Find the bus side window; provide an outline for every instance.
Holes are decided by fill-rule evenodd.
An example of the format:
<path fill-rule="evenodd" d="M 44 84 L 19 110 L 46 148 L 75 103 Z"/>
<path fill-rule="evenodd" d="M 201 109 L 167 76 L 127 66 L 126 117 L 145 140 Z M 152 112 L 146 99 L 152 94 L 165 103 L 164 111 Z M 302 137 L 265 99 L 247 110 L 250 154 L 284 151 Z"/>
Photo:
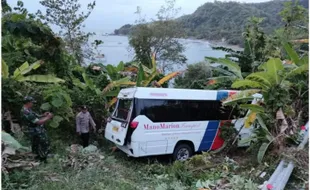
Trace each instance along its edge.
<path fill-rule="evenodd" d="M 165 100 L 143 99 L 137 99 L 136 107 L 135 107 L 137 115 L 144 115 L 154 122 L 170 122 L 193 121 L 221 120 L 228 120 L 238 118 L 240 117 L 240 111 L 237 106 L 236 108 L 232 109 L 234 107 L 228 106 L 223 107 L 221 101 L 207 100 Z"/>
<path fill-rule="evenodd" d="M 196 117 L 192 119 L 194 119 L 194 121 L 198 121 L 213 120 L 218 120 L 219 110 L 220 106 L 220 102 L 218 101 L 194 101 L 197 102 L 198 108 L 197 107 Z"/>
<path fill-rule="evenodd" d="M 167 104 L 167 101 L 165 100 L 161 100 L 143 99 L 137 99 L 136 108 L 137 112 L 135 113 L 138 115 L 144 115 L 154 122 L 159 122 L 165 120 L 165 115 L 162 113 L 166 112 L 165 109 L 165 104 Z"/>

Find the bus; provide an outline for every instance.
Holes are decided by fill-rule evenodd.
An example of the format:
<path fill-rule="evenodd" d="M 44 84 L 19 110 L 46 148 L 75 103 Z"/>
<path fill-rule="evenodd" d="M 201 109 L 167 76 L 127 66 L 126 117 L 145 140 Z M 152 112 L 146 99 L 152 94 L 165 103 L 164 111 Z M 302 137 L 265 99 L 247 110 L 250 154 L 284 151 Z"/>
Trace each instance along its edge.
<path fill-rule="evenodd" d="M 220 136 L 220 128 L 227 122 L 233 125 L 237 130 L 241 129 L 239 136 L 239 140 L 248 137 L 252 134 L 253 127 L 247 128 L 241 128 L 244 122 L 245 113 L 240 119 L 240 111 L 228 106 L 222 106 L 222 100 L 238 92 L 237 91 L 227 90 L 204 90 L 161 88 L 136 87 L 123 89 L 118 93 L 116 106 L 112 114 L 108 119 L 105 131 L 105 138 L 116 144 L 117 147 L 131 157 L 139 157 L 171 154 L 174 160 L 186 160 L 196 152 L 215 150 L 221 148 L 225 142 Z M 241 144 L 238 142 L 238 146 L 248 146 L 248 144 Z"/>

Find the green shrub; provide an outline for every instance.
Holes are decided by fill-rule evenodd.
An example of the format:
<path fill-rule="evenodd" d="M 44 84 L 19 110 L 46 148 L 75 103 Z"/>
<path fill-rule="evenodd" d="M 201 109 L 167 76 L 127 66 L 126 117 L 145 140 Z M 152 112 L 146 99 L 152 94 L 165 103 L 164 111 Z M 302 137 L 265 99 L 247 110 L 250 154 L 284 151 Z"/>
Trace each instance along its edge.
<path fill-rule="evenodd" d="M 185 162 L 183 162 L 177 161 L 173 163 L 173 164 L 170 168 L 169 173 L 174 177 L 179 180 L 188 185 L 191 185 L 193 181 L 193 177 L 192 172 L 189 171 L 186 167 Z"/>
<path fill-rule="evenodd" d="M 155 163 L 150 165 L 146 165 L 146 167 L 145 167 L 147 171 L 148 174 L 152 175 L 156 174 L 157 175 L 161 175 L 167 172 L 166 169 L 167 168 L 163 165 L 159 163 Z"/>
<path fill-rule="evenodd" d="M 6 111 L 10 110 L 15 117 L 19 118 L 20 116 L 20 110 L 23 104 L 23 97 L 25 92 L 24 91 L 22 83 L 19 82 L 15 80 L 13 80 L 9 78 L 2 78 L 2 111 Z"/>
<path fill-rule="evenodd" d="M 68 93 L 68 89 L 59 85 L 52 85 L 44 89 L 42 93 L 43 97 L 45 103 L 42 104 L 40 108 L 44 111 L 49 111 L 53 113 L 54 115 L 53 119 L 47 124 L 51 127 L 56 128 L 64 121 L 69 122 L 70 122 L 70 118 L 71 120 L 73 116 L 72 108 L 71 110 L 72 102 L 72 101 L 69 94 Z"/>
<path fill-rule="evenodd" d="M 204 152 L 203 154 L 198 154 L 190 158 L 186 163 L 187 168 L 192 169 L 193 169 L 206 166 L 210 166 L 211 164 L 211 158 L 212 158 L 208 153 Z"/>

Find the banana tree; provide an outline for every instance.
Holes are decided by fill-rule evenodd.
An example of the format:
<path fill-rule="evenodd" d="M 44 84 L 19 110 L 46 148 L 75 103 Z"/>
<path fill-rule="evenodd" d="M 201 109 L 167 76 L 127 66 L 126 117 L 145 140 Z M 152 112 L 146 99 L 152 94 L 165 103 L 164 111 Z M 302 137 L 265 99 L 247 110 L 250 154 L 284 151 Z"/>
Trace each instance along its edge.
<path fill-rule="evenodd" d="M 135 74 L 137 74 L 139 70 L 140 64 L 141 64 L 143 69 L 145 73 L 150 74 L 153 72 L 153 66 L 152 64 L 152 68 L 148 68 L 148 67 L 138 62 L 132 62 L 128 68 L 127 66 L 124 70 L 126 71 L 124 72 L 129 72 Z"/>
<path fill-rule="evenodd" d="M 136 82 L 136 86 L 139 87 L 145 87 L 149 86 L 156 87 L 160 87 L 166 82 L 173 78 L 182 73 L 183 72 L 174 72 L 170 73 L 162 78 L 158 81 L 154 81 L 154 78 L 160 74 L 161 74 L 159 70 L 158 71 L 156 62 L 155 58 L 155 55 L 152 55 L 151 60 L 151 68 L 149 68 L 144 65 L 140 63 L 132 63 L 130 67 L 129 67 L 124 70 L 132 72 L 137 73 Z"/>
<path fill-rule="evenodd" d="M 21 82 L 26 81 L 32 82 L 51 83 L 56 83 L 65 82 L 64 80 L 53 76 L 54 75 L 26 75 L 29 73 L 33 70 L 35 70 L 39 68 L 42 65 L 43 61 L 38 61 L 30 65 L 28 64 L 30 63 L 26 62 L 23 64 L 12 73 L 14 74 L 10 76 L 9 71 L 8 65 L 6 64 L 4 60 L 2 60 L 2 65 L 1 63 L 2 69 L 2 77 L 5 78 L 10 78 L 17 81 Z"/>
<path fill-rule="evenodd" d="M 285 116 L 292 110 L 291 106 L 289 105 L 290 99 L 289 90 L 294 85 L 291 81 L 292 77 L 307 72 L 309 67 L 308 62 L 293 55 L 292 60 L 292 64 L 288 67 L 284 65 L 280 59 L 276 58 L 272 58 L 268 61 L 259 67 L 260 72 L 256 72 L 249 75 L 244 79 L 239 79 L 232 84 L 232 88 L 247 89 L 245 88 L 257 89 L 250 91 L 243 91 L 224 101 L 224 105 L 233 105 L 239 102 L 244 102 L 253 99 L 252 94 L 259 92 L 263 95 L 263 103 L 252 105 L 241 104 L 240 107 L 246 109 L 251 110 L 245 122 L 247 126 L 250 126 L 253 122 L 259 118 L 265 118 L 267 119 L 260 119 L 259 123 L 262 127 L 263 120 L 267 123 L 265 128 L 259 128 L 259 133 L 263 135 L 263 139 L 261 135 L 255 135 L 262 142 L 258 156 L 258 161 L 261 161 L 270 144 L 273 144 L 278 150 L 282 150 L 284 144 L 285 136 L 291 133 L 294 129 L 288 126 L 288 123 Z"/>
<path fill-rule="evenodd" d="M 122 76 L 120 73 L 120 72 L 124 71 L 124 69 L 125 67 L 123 62 L 122 61 L 116 66 L 114 66 L 109 64 L 105 67 L 105 71 L 109 77 L 111 81 L 112 80 L 117 80 L 123 77 Z"/>
<path fill-rule="evenodd" d="M 110 82 L 102 91 L 103 94 L 108 97 L 113 97 L 106 106 L 108 108 L 112 106 L 117 100 L 115 96 L 117 96 L 122 86 L 123 87 L 134 86 L 136 85 L 136 83 L 131 81 L 131 78 L 127 76 L 125 77 L 123 77 L 122 72 L 126 71 L 125 70 L 125 67 L 123 62 L 120 62 L 117 66 L 109 65 L 106 66 L 106 72 L 110 81 Z"/>
<path fill-rule="evenodd" d="M 83 76 L 79 79 L 74 77 L 73 80 L 73 84 L 78 87 L 82 89 L 88 89 L 92 91 L 98 95 L 102 93 L 105 97 L 112 97 L 117 96 L 118 92 L 120 91 L 120 87 L 124 87 L 132 85 L 135 85 L 135 83 L 130 81 L 130 77 L 123 77 L 122 79 L 122 75 L 119 73 L 124 70 L 124 66 L 123 62 L 120 62 L 118 66 L 107 65 L 106 67 L 99 69 L 103 72 L 100 74 L 106 74 L 110 81 L 110 83 L 102 90 L 99 89 L 95 84 L 93 80 L 86 74 L 84 69 L 80 67 L 75 68 L 75 69 L 78 73 L 82 73 L 81 76 Z M 83 80 L 83 82 L 80 81 Z"/>
<path fill-rule="evenodd" d="M 124 78 L 120 80 L 110 84 L 104 89 L 104 92 L 108 92 L 112 87 L 117 86 L 123 85 L 141 87 L 145 87 L 149 86 L 156 87 L 161 87 L 161 85 L 182 73 L 183 72 L 173 72 L 160 79 L 159 81 L 154 81 L 154 78 L 159 74 L 160 74 L 157 68 L 156 61 L 155 62 L 155 57 L 153 54 L 152 59 L 152 67 L 151 69 L 146 67 L 141 64 L 137 65 L 137 64 L 130 65 L 132 66 L 126 69 L 129 71 L 137 72 L 136 82 L 131 82 L 128 77 L 127 79 Z M 109 102 L 107 106 L 109 107 L 113 105 L 117 100 L 116 96 Z M 112 95 L 116 95 L 118 94 L 114 94 Z M 135 68 L 139 67 L 138 68 L 138 69 Z"/>
<path fill-rule="evenodd" d="M 130 79 L 130 77 L 123 77 L 121 73 L 124 71 L 125 67 L 123 62 L 120 62 L 117 66 L 109 65 L 106 66 L 106 72 L 110 80 L 110 82 L 102 91 L 103 94 L 107 96 L 113 96 L 117 95 L 120 90 L 121 87 L 132 86 L 136 85 L 134 81 L 133 83 Z"/>
<path fill-rule="evenodd" d="M 216 64 L 210 64 L 213 68 L 213 70 L 221 74 L 221 76 L 208 78 L 208 83 L 206 84 L 210 85 L 222 83 L 233 82 L 237 80 L 243 80 L 244 76 L 248 75 L 248 73 L 242 73 L 241 69 L 238 63 L 228 58 L 221 58 L 205 57 L 206 60 L 210 62 Z M 287 42 L 283 42 L 283 48 L 286 52 L 288 54 L 289 58 L 288 60 L 284 60 L 284 63 L 289 64 L 295 63 L 293 64 L 300 65 L 306 63 L 308 60 L 308 56 L 305 56 L 299 57 L 298 53 L 292 49 L 292 48 Z M 304 40 L 298 40 L 292 42 L 297 42 L 306 43 L 308 39 L 302 39 Z M 221 68 L 226 66 L 226 69 Z"/>

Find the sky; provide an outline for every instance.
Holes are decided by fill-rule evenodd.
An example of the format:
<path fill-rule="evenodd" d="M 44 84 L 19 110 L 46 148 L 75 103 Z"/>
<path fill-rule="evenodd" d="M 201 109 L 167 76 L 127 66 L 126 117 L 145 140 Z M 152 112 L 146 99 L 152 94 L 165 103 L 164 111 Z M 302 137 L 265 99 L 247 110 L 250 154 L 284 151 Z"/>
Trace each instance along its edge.
<path fill-rule="evenodd" d="M 133 13 L 137 10 L 137 6 L 141 7 L 143 15 L 147 18 L 154 18 L 161 6 L 165 4 L 165 0 L 96 0 L 96 6 L 93 11 L 89 17 L 85 22 L 86 27 L 86 31 L 93 32 L 106 33 L 110 33 L 117 29 L 125 24 L 133 24 L 138 16 Z M 190 14 L 194 12 L 197 8 L 207 2 L 212 2 L 215 0 L 176 0 L 175 8 L 180 8 L 179 16 L 186 14 Z M 38 2 L 41 0 L 23 0 L 24 6 L 30 13 L 34 13 L 38 10 L 42 10 L 42 13 L 46 9 Z M 238 2 L 249 3 L 256 3 L 270 1 L 268 0 L 234 0 Z M 6 0 L 13 8 L 17 4 L 17 0 Z M 82 5 L 86 10 L 86 5 L 92 1 L 90 0 L 80 0 Z"/>

